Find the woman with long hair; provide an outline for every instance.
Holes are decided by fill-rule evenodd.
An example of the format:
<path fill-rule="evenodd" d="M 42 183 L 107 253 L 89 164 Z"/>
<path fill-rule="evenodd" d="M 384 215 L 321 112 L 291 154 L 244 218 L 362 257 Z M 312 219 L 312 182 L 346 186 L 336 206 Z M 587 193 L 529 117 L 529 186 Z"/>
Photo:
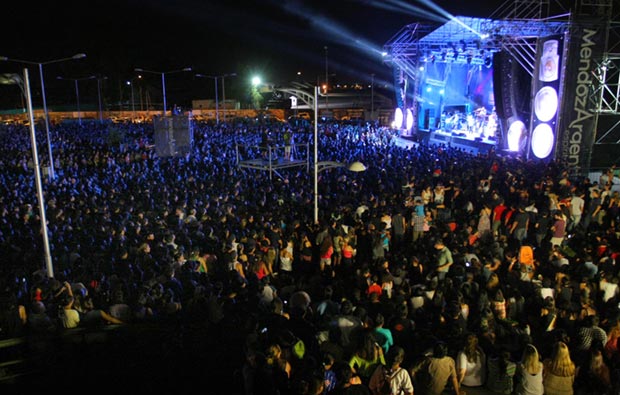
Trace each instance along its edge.
<path fill-rule="evenodd" d="M 368 329 L 362 333 L 362 334 L 355 350 L 349 361 L 349 364 L 355 374 L 358 374 L 364 384 L 368 384 L 371 376 L 378 365 L 386 365 L 383 349 L 377 344 L 373 329 Z"/>
<path fill-rule="evenodd" d="M 342 257 L 341 261 L 345 273 L 352 273 L 354 265 L 353 263 L 356 252 L 355 248 L 351 245 L 349 236 L 345 236 L 343 239 L 342 253 Z"/>
<path fill-rule="evenodd" d="M 610 369 L 605 360 L 604 353 L 604 348 L 600 341 L 595 341 L 589 350 L 588 355 L 582 366 L 578 371 L 574 387 L 577 394 L 598 395 L 610 395 L 612 392 L 612 385 L 610 375 Z"/>
<path fill-rule="evenodd" d="M 543 363 L 543 384 L 546 395 L 572 395 L 575 377 L 577 373 L 577 369 L 571 358 L 569 349 L 566 343 L 560 341 L 555 344 L 550 358 L 545 359 Z"/>
<path fill-rule="evenodd" d="M 479 340 L 476 334 L 471 333 L 467 335 L 464 348 L 458 353 L 456 361 L 456 366 L 459 382 L 459 384 L 468 387 L 480 387 L 485 383 L 486 375 L 486 356 L 483 350 L 479 345 Z"/>
<path fill-rule="evenodd" d="M 544 395 L 543 376 L 543 365 L 540 359 L 540 356 L 535 346 L 531 344 L 527 344 L 523 351 L 522 358 L 517 368 L 518 376 L 515 395 Z"/>
<path fill-rule="evenodd" d="M 323 240 L 320 246 L 320 251 L 319 249 L 320 257 L 319 267 L 321 274 L 327 269 L 332 270 L 332 258 L 334 251 L 333 240 L 331 236 L 326 236 Z"/>

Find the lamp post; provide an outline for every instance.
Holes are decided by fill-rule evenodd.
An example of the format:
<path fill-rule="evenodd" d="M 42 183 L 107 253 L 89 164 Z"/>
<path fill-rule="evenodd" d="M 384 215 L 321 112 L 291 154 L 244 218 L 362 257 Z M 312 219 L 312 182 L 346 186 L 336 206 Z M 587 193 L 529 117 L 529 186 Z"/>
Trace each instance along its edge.
<path fill-rule="evenodd" d="M 375 74 L 373 72 L 371 75 L 371 121 L 374 120 L 374 78 Z"/>
<path fill-rule="evenodd" d="M 326 161 L 318 162 L 318 107 L 319 87 L 315 85 L 314 92 L 314 223 L 318 224 L 319 220 L 318 199 L 318 172 L 332 168 L 343 167 L 347 167 L 348 170 L 354 172 L 362 172 L 366 170 L 366 166 L 362 163 L 358 161 L 353 162 L 347 165 L 343 163 L 332 161 Z"/>
<path fill-rule="evenodd" d="M 218 81 L 219 77 L 218 76 L 214 76 L 199 74 L 194 75 L 199 78 L 211 78 L 214 80 L 215 90 L 215 99 L 216 119 L 216 124 L 219 124 L 219 114 L 218 93 Z"/>
<path fill-rule="evenodd" d="M 226 110 L 226 105 L 225 86 L 225 78 L 228 77 L 234 77 L 238 74 L 234 73 L 229 73 L 221 76 L 222 82 L 222 90 L 223 102 L 224 110 Z M 224 115 L 224 119 L 226 119 L 226 115 Z"/>
<path fill-rule="evenodd" d="M 326 108 L 326 112 L 328 112 L 328 108 L 329 104 L 328 99 L 328 53 L 328 47 L 324 45 L 325 55 L 325 92 Z"/>
<path fill-rule="evenodd" d="M 31 145 L 33 158 L 33 166 L 35 173 L 35 182 L 37 194 L 41 226 L 41 231 L 43 238 L 44 257 L 46 262 L 47 276 L 53 278 L 54 274 L 49 241 L 45 205 L 41 176 L 41 168 L 39 160 L 37 146 L 33 112 L 32 99 L 28 71 L 27 67 L 23 69 L 23 78 L 16 74 L 4 75 L 9 78 L 2 81 L 3 84 L 18 84 L 27 103 L 27 109 L 31 141 Z"/>
<path fill-rule="evenodd" d="M 57 76 L 58 81 L 59 80 L 64 80 L 73 81 L 75 86 L 76 96 L 77 107 L 78 119 L 78 125 L 81 126 L 81 115 L 80 106 L 79 91 L 79 87 L 78 85 L 79 81 L 86 80 L 95 79 L 98 77 L 94 75 L 90 76 L 81 78 L 66 78 L 61 76 Z"/>
<path fill-rule="evenodd" d="M 126 85 L 129 85 L 131 89 L 131 100 L 132 116 L 132 120 L 135 120 L 136 116 L 135 103 L 134 86 L 134 82 L 137 78 L 138 80 L 142 79 L 142 75 L 138 75 L 138 76 L 127 81 L 126 80 Z M 140 108 L 141 112 L 143 110 L 142 103 L 142 93 L 141 91 L 142 87 L 140 86 L 139 94 L 140 98 Z"/>
<path fill-rule="evenodd" d="M 102 102 L 101 97 L 101 79 L 105 80 L 109 77 L 105 76 L 101 76 L 97 78 L 98 101 L 99 113 L 99 119 L 100 123 L 103 123 Z"/>
<path fill-rule="evenodd" d="M 175 73 L 192 71 L 192 67 L 186 67 L 186 68 L 175 70 L 162 72 L 160 71 L 156 71 L 148 70 L 140 68 L 135 68 L 134 71 L 139 72 L 149 73 L 156 74 L 160 74 L 162 82 L 163 104 L 163 117 L 167 116 L 166 115 L 166 110 L 167 106 L 166 99 L 166 94 L 165 75 Z"/>
<path fill-rule="evenodd" d="M 129 85 L 131 89 L 131 101 L 132 115 L 132 119 L 135 119 L 135 102 L 134 95 L 133 80 L 129 81 L 126 81 L 126 85 Z"/>
<path fill-rule="evenodd" d="M 80 53 L 69 57 L 41 62 L 9 58 L 4 56 L 0 56 L 0 61 L 8 61 L 26 64 L 37 65 L 39 70 L 39 75 L 41 84 L 42 102 L 43 100 L 44 113 L 49 160 L 49 177 L 55 178 L 54 160 L 53 159 L 49 125 L 49 116 L 46 101 L 45 87 L 43 73 L 43 65 L 61 62 L 71 60 L 81 59 L 86 57 L 85 53 Z"/>

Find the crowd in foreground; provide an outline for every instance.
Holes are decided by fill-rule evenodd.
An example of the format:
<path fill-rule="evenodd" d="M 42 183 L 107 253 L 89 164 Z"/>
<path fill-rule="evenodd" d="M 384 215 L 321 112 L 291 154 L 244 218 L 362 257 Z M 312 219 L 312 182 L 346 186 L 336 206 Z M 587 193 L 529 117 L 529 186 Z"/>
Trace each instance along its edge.
<path fill-rule="evenodd" d="M 318 184 L 319 221 L 315 224 L 313 176 L 304 166 L 282 169 L 277 178 L 264 171 L 238 168 L 236 151 L 240 146 L 246 157 L 262 155 L 254 144 L 284 145 L 281 135 L 292 135 L 295 143 L 314 142 L 312 130 L 287 124 L 241 121 L 221 124 L 195 123 L 193 148 L 187 156 L 159 158 L 155 152 L 152 124 L 59 124 L 52 127 L 56 179 L 44 179 L 45 204 L 54 273 L 51 277 L 43 257 L 43 242 L 28 132 L 14 125 L 0 131 L 0 253 L 3 257 L 0 338 L 59 336 L 80 329 L 125 328 L 165 328 L 163 337 L 140 347 L 160 350 L 161 364 L 176 351 L 194 372 L 174 370 L 185 381 L 195 374 L 226 386 L 222 393 L 265 394 L 463 394 L 477 386 L 499 394 L 617 394 L 620 389 L 620 329 L 618 273 L 620 198 L 613 190 L 615 167 L 596 180 L 574 175 L 560 163 L 536 163 L 490 151 L 484 154 L 419 142 L 409 149 L 395 144 L 396 131 L 374 125 L 323 124 L 319 128 L 319 161 L 363 162 L 368 170 L 354 174 L 341 167 L 320 172 Z M 124 342 L 119 355 L 146 352 L 136 345 Z M 144 380 L 131 363 L 122 365 L 134 382 Z M 208 371 L 216 365 L 226 366 L 220 377 Z M 98 368 L 118 374 L 112 363 Z"/>

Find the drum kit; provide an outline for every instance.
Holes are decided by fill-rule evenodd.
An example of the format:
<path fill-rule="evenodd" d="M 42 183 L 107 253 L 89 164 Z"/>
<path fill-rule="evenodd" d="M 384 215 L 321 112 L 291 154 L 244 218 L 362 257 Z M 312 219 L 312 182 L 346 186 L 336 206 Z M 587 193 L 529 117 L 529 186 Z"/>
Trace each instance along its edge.
<path fill-rule="evenodd" d="M 495 112 L 488 113 L 487 109 L 484 107 L 479 107 L 469 114 L 466 114 L 458 111 L 446 114 L 443 118 L 445 119 L 443 129 L 447 131 L 456 131 L 464 133 L 471 137 L 494 137 L 497 129 L 497 117 Z"/>

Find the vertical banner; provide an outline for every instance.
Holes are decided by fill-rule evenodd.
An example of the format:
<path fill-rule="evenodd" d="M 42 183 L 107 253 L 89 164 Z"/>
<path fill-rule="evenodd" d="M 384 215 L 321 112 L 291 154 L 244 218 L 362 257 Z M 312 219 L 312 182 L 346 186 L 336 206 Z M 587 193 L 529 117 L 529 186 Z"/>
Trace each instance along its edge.
<path fill-rule="evenodd" d="M 533 100 L 530 126 L 531 128 L 528 157 L 543 160 L 553 160 L 553 152 L 557 142 L 558 129 L 557 124 L 561 99 L 561 82 L 563 78 L 563 71 L 564 60 L 562 55 L 564 51 L 564 36 L 560 34 L 538 38 L 537 53 L 532 86 Z"/>
<path fill-rule="evenodd" d="M 592 149 L 595 136 L 595 113 L 596 109 L 591 107 L 589 98 L 594 91 L 596 81 L 593 77 L 593 73 L 597 66 L 597 60 L 601 60 L 604 49 L 606 29 L 606 24 L 599 20 L 587 23 L 581 22 L 575 24 L 571 29 L 564 81 L 564 96 L 560 121 L 560 134 L 555 158 L 568 165 L 572 174 L 583 175 L 589 171 Z"/>

